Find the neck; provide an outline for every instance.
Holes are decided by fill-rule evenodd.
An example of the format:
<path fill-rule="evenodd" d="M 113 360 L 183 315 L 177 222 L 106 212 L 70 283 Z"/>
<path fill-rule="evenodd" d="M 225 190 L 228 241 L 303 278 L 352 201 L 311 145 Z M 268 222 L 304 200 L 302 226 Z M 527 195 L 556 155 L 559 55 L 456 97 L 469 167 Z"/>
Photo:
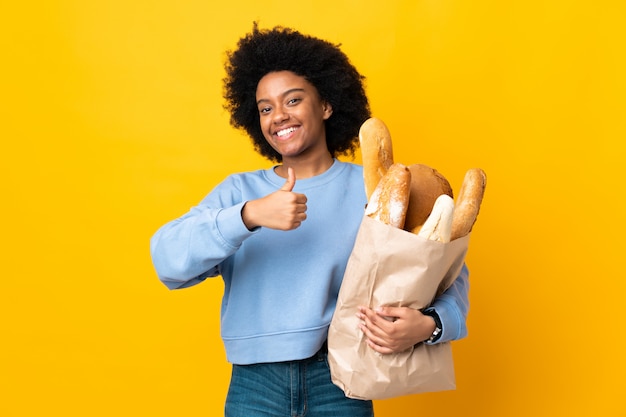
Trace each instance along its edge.
<path fill-rule="evenodd" d="M 321 174 L 327 171 L 332 165 L 334 160 L 329 153 L 322 157 L 306 161 L 301 160 L 295 161 L 288 158 L 283 159 L 283 163 L 275 168 L 275 173 L 282 177 L 287 178 L 287 169 L 290 167 L 294 169 L 296 175 L 296 179 L 303 179 L 313 177 Z"/>

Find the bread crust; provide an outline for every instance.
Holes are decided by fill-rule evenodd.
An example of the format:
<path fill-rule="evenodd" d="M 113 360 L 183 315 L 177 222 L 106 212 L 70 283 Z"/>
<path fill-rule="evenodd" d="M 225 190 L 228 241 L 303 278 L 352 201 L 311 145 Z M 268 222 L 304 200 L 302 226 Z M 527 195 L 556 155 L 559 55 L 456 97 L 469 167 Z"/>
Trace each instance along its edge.
<path fill-rule="evenodd" d="M 410 195 L 404 229 L 417 234 L 429 216 L 437 199 L 440 195 L 445 194 L 453 198 L 453 191 L 447 179 L 435 169 L 429 166 L 422 164 L 412 164 L 407 167 L 411 173 Z"/>
<path fill-rule="evenodd" d="M 369 200 L 376 187 L 383 176 L 394 162 L 392 144 L 390 132 L 382 120 L 372 117 L 364 122 L 361 126 L 359 132 L 359 139 L 361 151 L 366 196 L 369 202 Z"/>
<path fill-rule="evenodd" d="M 451 241 L 464 236 L 470 233 L 477 218 L 483 198 L 486 186 L 486 174 L 481 168 L 471 168 L 466 173 L 455 204 L 455 208 L 452 222 Z"/>
<path fill-rule="evenodd" d="M 454 208 L 454 201 L 448 194 L 441 194 L 436 200 L 432 210 L 428 218 L 419 231 L 418 235 L 426 239 L 446 243 L 450 242 L 451 234 L 451 230 Z"/>
<path fill-rule="evenodd" d="M 409 200 L 411 174 L 409 170 L 405 165 L 398 163 L 394 163 L 389 168 L 379 182 L 368 202 L 365 212 L 366 215 L 376 220 L 394 227 L 403 228 L 405 221 Z"/>

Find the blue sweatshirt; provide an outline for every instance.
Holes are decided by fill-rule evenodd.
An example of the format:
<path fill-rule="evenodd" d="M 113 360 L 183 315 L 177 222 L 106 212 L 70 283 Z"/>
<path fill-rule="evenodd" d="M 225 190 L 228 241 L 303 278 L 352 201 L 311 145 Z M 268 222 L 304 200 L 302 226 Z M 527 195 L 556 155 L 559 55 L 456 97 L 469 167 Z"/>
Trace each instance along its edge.
<path fill-rule="evenodd" d="M 201 282 L 208 277 L 222 275 L 225 285 L 221 308 L 221 334 L 229 362 L 236 364 L 249 364 L 303 359 L 312 356 L 320 347 L 326 338 L 344 271 L 362 219 L 366 202 L 361 166 L 336 160 L 331 168 L 322 174 L 308 179 L 297 180 L 293 191 L 307 195 L 307 219 L 296 230 L 282 231 L 262 227 L 251 231 L 242 223 L 241 210 L 246 201 L 261 198 L 279 189 L 287 181 L 270 169 L 231 175 L 221 183 L 195 207 L 181 217 L 166 224 L 157 231 L 151 240 L 151 252 L 154 265 L 160 280 L 170 289 L 185 288 Z M 439 342 L 464 337 L 466 333 L 465 320 L 467 312 L 467 272 L 465 268 L 449 290 L 436 300 L 433 306 L 442 319 L 443 332 Z"/>

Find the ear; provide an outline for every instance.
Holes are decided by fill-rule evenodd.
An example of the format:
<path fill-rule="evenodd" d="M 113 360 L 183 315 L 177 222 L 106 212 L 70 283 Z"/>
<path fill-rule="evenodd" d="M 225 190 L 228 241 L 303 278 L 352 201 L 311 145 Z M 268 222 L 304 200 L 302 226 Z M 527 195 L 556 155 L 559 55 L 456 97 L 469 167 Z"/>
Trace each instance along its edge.
<path fill-rule="evenodd" d="M 331 116 L 333 111 L 332 106 L 331 104 L 327 102 L 323 102 L 323 108 L 322 106 L 323 112 L 323 119 L 326 120 Z"/>

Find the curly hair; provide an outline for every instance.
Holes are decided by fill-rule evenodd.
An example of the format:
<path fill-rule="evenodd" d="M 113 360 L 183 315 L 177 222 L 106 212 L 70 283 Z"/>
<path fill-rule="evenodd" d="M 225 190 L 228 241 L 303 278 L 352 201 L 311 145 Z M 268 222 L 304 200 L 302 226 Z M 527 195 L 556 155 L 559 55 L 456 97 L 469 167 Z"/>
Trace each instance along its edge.
<path fill-rule="evenodd" d="M 330 103 L 333 109 L 332 115 L 325 123 L 327 147 L 334 158 L 340 155 L 353 155 L 358 145 L 358 134 L 361 124 L 370 117 L 370 109 L 364 86 L 365 77 L 359 73 L 339 47 L 327 41 L 304 34 L 292 29 L 278 26 L 268 30 L 260 30 L 255 21 L 252 32 L 241 38 L 238 42 L 236 51 L 226 51 L 227 61 L 225 65 L 226 75 L 224 79 L 224 97 L 226 101 L 224 108 L 230 112 L 230 124 L 234 127 L 245 131 L 252 139 L 256 151 L 271 161 L 282 162 L 282 156 L 268 144 L 262 133 L 256 100 L 256 89 L 260 80 L 268 73 L 286 70 L 303 77 L 316 88 L 322 100 Z"/>

